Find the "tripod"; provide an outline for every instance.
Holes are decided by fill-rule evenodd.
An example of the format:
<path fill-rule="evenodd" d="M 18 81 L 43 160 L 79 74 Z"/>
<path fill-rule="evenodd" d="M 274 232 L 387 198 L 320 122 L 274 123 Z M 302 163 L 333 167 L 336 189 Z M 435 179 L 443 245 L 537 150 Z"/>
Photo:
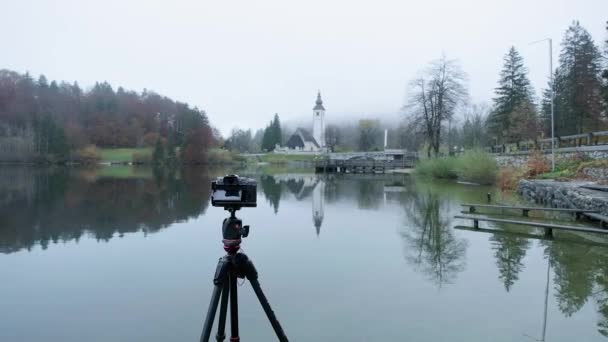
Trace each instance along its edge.
<path fill-rule="evenodd" d="M 219 259 L 213 281 L 214 286 L 200 341 L 205 342 L 209 340 L 218 305 L 220 305 L 220 309 L 216 341 L 223 341 L 225 337 L 225 329 L 228 303 L 230 299 L 230 314 L 231 342 L 240 342 L 238 322 L 238 301 L 237 278 L 246 278 L 250 283 L 280 342 L 287 342 L 288 340 L 269 303 L 262 290 L 258 280 L 258 272 L 250 259 L 243 253 L 239 253 L 241 237 L 246 237 L 250 231 L 248 226 L 242 226 L 242 221 L 235 216 L 236 208 L 226 208 L 232 215 L 225 219 L 222 226 L 224 248 L 227 254 Z"/>

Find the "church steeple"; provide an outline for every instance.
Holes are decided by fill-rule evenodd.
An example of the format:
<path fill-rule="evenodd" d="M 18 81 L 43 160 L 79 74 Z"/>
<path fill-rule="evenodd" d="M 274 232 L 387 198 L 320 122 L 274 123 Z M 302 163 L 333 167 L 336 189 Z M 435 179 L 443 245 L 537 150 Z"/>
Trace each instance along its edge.
<path fill-rule="evenodd" d="M 323 106 L 323 100 L 322 102 L 320 91 L 318 91 L 317 99 L 316 100 L 315 104 L 316 104 L 313 110 L 325 110 L 325 108 Z"/>
<path fill-rule="evenodd" d="M 325 125 L 324 121 L 325 111 L 321 97 L 320 91 L 318 91 L 317 98 L 315 103 L 315 107 L 313 109 L 313 136 L 319 148 L 325 149 L 326 145 L 325 136 Z"/>

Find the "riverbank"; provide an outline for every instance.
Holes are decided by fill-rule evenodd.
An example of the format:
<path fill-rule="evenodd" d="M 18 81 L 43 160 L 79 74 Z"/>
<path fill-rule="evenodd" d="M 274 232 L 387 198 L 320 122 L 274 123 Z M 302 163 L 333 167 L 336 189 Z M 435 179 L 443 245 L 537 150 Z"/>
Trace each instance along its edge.
<path fill-rule="evenodd" d="M 592 181 L 567 181 L 545 180 L 537 179 L 531 180 L 523 179 L 518 182 L 517 193 L 527 200 L 544 205 L 557 208 L 577 208 L 582 209 L 597 210 L 603 215 L 608 215 L 608 192 L 586 188 L 589 186 L 595 186 L 598 184 Z"/>

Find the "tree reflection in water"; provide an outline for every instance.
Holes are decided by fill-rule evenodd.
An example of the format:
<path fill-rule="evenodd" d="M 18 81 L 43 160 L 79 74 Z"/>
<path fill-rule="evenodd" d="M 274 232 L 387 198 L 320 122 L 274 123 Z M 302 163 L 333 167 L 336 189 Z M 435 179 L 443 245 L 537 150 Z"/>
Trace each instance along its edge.
<path fill-rule="evenodd" d="M 490 237 L 499 274 L 499 278 L 503 283 L 506 291 L 509 292 L 511 288 L 519 278 L 519 274 L 524 268 L 523 260 L 530 245 L 530 241 L 526 238 L 507 234 L 495 234 Z M 495 227 L 506 230 L 521 230 L 521 227 L 513 227 L 503 224 L 497 224 Z"/>
<path fill-rule="evenodd" d="M 439 194 L 431 191 L 412 193 L 412 198 L 404 204 L 408 222 L 400 233 L 406 242 L 406 260 L 414 265 L 439 287 L 453 282 L 459 272 L 463 271 L 465 267 L 465 255 L 467 244 L 465 240 L 456 238 L 451 227 L 451 216 L 448 209 L 448 204 L 445 199 L 441 199 Z"/>
<path fill-rule="evenodd" d="M 209 202 L 210 190 L 210 178 L 206 169 L 190 168 L 179 172 L 179 176 L 165 175 L 161 177 L 133 178 L 126 177 L 95 178 L 94 173 L 85 172 L 63 168 L 51 171 L 29 168 L 2 168 L 0 178 L 0 252 L 9 253 L 24 249 L 30 249 L 39 243 L 45 249 L 51 242 L 77 240 L 84 234 L 90 234 L 99 240 L 108 240 L 116 234 L 141 231 L 145 233 L 155 232 L 173 223 L 197 217 L 206 210 Z"/>
<path fill-rule="evenodd" d="M 555 295 L 560 311 L 565 315 L 569 317 L 576 313 L 589 301 L 594 300 L 598 313 L 597 331 L 608 338 L 608 245 L 591 244 L 580 241 L 576 243 L 556 240 L 549 242 L 542 242 L 545 246 L 545 252 L 551 260 L 551 265 L 554 271 L 553 279 Z"/>

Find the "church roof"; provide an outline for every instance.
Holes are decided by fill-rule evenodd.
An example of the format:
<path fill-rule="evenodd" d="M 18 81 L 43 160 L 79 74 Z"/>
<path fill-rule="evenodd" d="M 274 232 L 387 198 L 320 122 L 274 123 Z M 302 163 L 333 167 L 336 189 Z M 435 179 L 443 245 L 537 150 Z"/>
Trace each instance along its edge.
<path fill-rule="evenodd" d="M 287 140 L 286 146 L 290 148 L 297 148 L 295 147 L 303 148 L 306 141 L 312 143 L 315 147 L 319 148 L 319 145 L 313 136 L 306 130 L 302 128 L 298 128 L 291 137 Z"/>
<path fill-rule="evenodd" d="M 320 92 L 318 92 L 317 99 L 315 103 L 315 108 L 314 106 L 313 110 L 325 110 L 325 108 L 323 106 L 323 102 L 321 98 Z"/>

